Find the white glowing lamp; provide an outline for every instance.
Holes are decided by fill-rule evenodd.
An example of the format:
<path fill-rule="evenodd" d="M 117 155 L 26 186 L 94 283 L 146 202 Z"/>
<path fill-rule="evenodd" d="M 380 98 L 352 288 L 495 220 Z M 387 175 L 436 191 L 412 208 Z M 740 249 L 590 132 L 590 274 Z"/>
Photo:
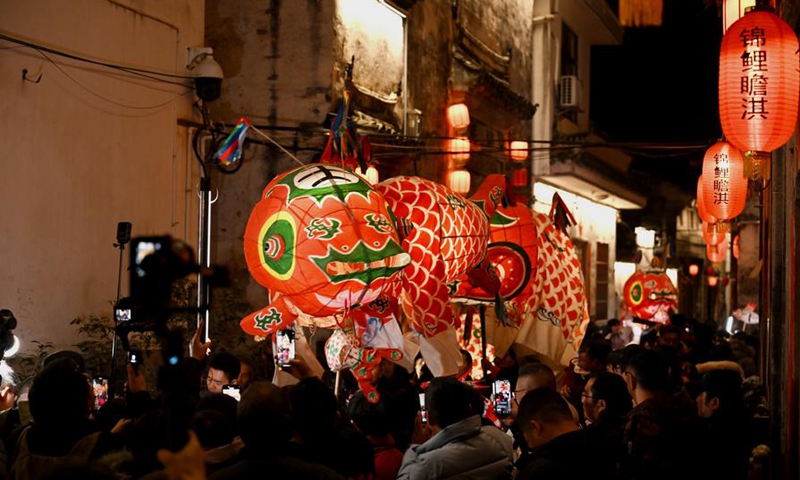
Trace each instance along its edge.
<path fill-rule="evenodd" d="M 471 181 L 469 172 L 463 169 L 458 169 L 448 172 L 448 185 L 450 189 L 462 195 L 466 194 L 470 191 Z"/>
<path fill-rule="evenodd" d="M 516 162 L 522 162 L 526 160 L 528 156 L 528 143 L 525 141 L 512 141 L 510 144 L 510 155 L 512 160 Z"/>

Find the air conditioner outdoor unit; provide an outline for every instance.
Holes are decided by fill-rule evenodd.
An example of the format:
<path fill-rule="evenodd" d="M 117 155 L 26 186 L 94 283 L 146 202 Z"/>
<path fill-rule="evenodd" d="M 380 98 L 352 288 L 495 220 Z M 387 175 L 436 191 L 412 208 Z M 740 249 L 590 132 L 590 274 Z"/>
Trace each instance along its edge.
<path fill-rule="evenodd" d="M 580 84 L 577 76 L 573 75 L 564 75 L 560 77 L 559 92 L 559 101 L 561 107 L 571 107 L 576 108 L 580 106 L 580 100 L 579 96 L 580 90 Z"/>

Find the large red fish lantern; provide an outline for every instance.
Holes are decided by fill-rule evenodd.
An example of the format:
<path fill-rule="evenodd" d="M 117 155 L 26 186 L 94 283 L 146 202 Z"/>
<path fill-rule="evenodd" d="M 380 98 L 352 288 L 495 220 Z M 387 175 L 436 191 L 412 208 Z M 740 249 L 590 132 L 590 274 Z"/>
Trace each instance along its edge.
<path fill-rule="evenodd" d="M 533 213 L 533 218 L 536 228 L 530 235 L 537 235 L 538 252 L 537 269 L 533 284 L 533 293 L 524 309 L 532 314 L 525 316 L 525 322 L 521 325 L 517 342 L 534 349 L 565 366 L 574 358 L 586 332 L 586 328 L 590 319 L 580 263 L 572 243 L 567 234 L 555 226 L 550 217 L 539 213 Z"/>
<path fill-rule="evenodd" d="M 301 167 L 278 176 L 265 188 L 262 198 L 252 211 L 244 234 L 244 249 L 248 267 L 255 280 L 270 291 L 272 303 L 242 320 L 241 325 L 245 332 L 254 335 L 265 336 L 292 323 L 299 313 L 318 318 L 337 315 L 375 300 L 396 274 L 409 263 L 411 257 L 401 248 L 393 216 L 380 194 L 361 177 L 338 167 L 314 164 Z"/>
<path fill-rule="evenodd" d="M 624 299 L 629 310 L 633 316 L 645 320 L 655 321 L 661 323 L 668 323 L 670 311 L 677 309 L 677 291 L 668 276 L 662 271 L 646 271 L 637 270 L 626 282 L 624 286 Z"/>
<path fill-rule="evenodd" d="M 422 178 L 400 176 L 384 181 L 376 186 L 396 216 L 403 237 L 402 246 L 411 256 L 411 264 L 403 271 L 403 292 L 400 303 L 414 330 L 423 336 L 422 355 L 438 353 L 442 355 L 458 357 L 458 349 L 454 331 L 455 321 L 449 302 L 450 294 L 447 284 L 479 264 L 485 255 L 489 237 L 489 221 L 505 190 L 505 178 L 500 175 L 490 175 L 472 198 L 468 200 L 442 185 Z M 448 375 L 458 365 L 444 361 L 440 369 L 437 362 L 427 362 L 435 375 Z M 435 337 L 441 346 L 430 350 L 424 341 Z"/>
<path fill-rule="evenodd" d="M 538 250 L 535 227 L 533 221 L 532 212 L 527 205 L 520 203 L 509 207 L 498 206 L 490 221 L 490 242 L 487 248 L 486 260 L 490 265 L 492 278 L 475 278 L 485 274 L 480 270 L 474 270 L 452 284 L 450 288 L 455 291 L 453 298 L 470 302 L 492 303 L 498 300 L 505 302 L 509 323 L 518 327 L 526 310 L 526 304 L 532 296 L 532 285 L 536 270 Z"/>

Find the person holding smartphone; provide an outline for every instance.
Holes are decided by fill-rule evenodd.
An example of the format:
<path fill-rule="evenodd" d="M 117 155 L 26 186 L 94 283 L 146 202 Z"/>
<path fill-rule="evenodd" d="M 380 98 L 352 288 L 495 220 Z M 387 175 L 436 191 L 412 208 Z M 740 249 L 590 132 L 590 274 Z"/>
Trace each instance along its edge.
<path fill-rule="evenodd" d="M 206 385 L 208 392 L 213 393 L 222 394 L 224 385 L 236 384 L 240 371 L 240 363 L 237 357 L 227 352 L 219 352 L 212 357 L 210 362 L 206 379 Z"/>

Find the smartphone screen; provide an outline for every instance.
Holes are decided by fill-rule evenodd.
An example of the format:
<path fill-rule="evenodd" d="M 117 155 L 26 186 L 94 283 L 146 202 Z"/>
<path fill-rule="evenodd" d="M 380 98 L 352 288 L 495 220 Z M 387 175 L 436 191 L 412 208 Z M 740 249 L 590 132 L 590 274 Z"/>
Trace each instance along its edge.
<path fill-rule="evenodd" d="M 511 414 L 511 405 L 512 393 L 510 380 L 506 379 L 501 379 L 493 382 L 494 406 L 496 415 L 501 416 L 507 416 Z"/>
<path fill-rule="evenodd" d="M 131 309 L 117 308 L 115 311 L 115 320 L 118 322 L 125 322 L 130 321 L 132 313 Z"/>
<path fill-rule="evenodd" d="M 108 398 L 108 379 L 104 377 L 95 377 L 92 381 L 92 387 L 96 402 L 95 403 L 97 408 L 101 407 L 107 402 Z"/>
<path fill-rule="evenodd" d="M 132 350 L 127 353 L 127 362 L 131 364 L 132 365 L 141 365 L 143 360 L 140 352 L 139 352 L 135 350 Z"/>
<path fill-rule="evenodd" d="M 290 361 L 295 359 L 295 332 L 289 328 L 284 330 L 280 330 L 276 333 L 275 338 L 274 350 L 277 360 L 277 364 L 283 367 L 290 366 Z"/>
<path fill-rule="evenodd" d="M 241 399 L 241 389 L 240 385 L 230 384 L 223 386 L 222 393 L 231 397 L 238 401 L 242 400 Z"/>
<path fill-rule="evenodd" d="M 419 394 L 419 398 L 421 417 L 421 421 L 424 425 L 428 420 L 427 416 L 427 412 L 425 404 L 425 396 L 424 392 Z"/>

